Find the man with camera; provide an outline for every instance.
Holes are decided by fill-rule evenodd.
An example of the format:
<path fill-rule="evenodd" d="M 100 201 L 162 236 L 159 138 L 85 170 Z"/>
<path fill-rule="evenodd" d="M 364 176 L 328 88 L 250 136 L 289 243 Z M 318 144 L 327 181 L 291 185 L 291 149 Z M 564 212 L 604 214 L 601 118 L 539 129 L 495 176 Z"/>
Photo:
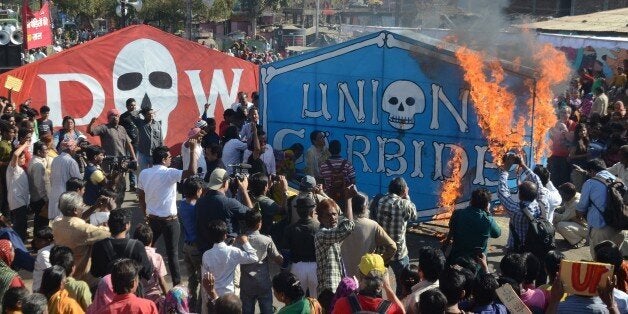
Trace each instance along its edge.
<path fill-rule="evenodd" d="M 172 157 L 167 146 L 160 146 L 153 149 L 152 154 L 153 167 L 142 170 L 138 178 L 137 192 L 140 206 L 146 216 L 150 227 L 153 232 L 155 243 L 163 233 L 173 287 L 181 283 L 178 254 L 179 249 L 180 225 L 178 219 L 176 201 L 177 194 L 176 185 L 184 179 L 196 174 L 197 164 L 197 155 L 191 154 L 188 170 L 181 170 L 170 168 Z M 198 145 L 198 140 L 192 139 L 188 141 L 191 151 Z"/>
<path fill-rule="evenodd" d="M 232 236 L 240 232 L 238 225 L 238 220 L 243 217 L 246 212 L 250 210 L 253 206 L 247 190 L 248 188 L 248 178 L 243 175 L 230 177 L 226 170 L 221 168 L 217 168 L 211 173 L 208 185 L 209 190 L 206 195 L 199 199 L 195 206 L 197 222 L 197 244 L 199 252 L 203 252 L 211 248 L 211 239 L 207 227 L 212 220 L 220 220 L 226 223 L 229 235 Z M 234 198 L 227 197 L 225 192 L 229 191 L 230 186 L 235 184 L 242 195 L 242 203 Z"/>
<path fill-rule="evenodd" d="M 94 124 L 97 118 L 92 118 L 87 127 L 87 132 L 91 135 L 100 137 L 102 147 L 106 155 L 120 158 L 127 156 L 127 151 L 129 152 L 132 161 L 136 160 L 135 152 L 132 145 L 132 142 L 127 133 L 124 127 L 119 124 L 120 120 L 120 112 L 116 109 L 112 109 L 107 112 L 108 123 L 94 127 Z M 126 181 L 122 172 L 120 173 L 116 183 L 115 192 L 117 194 L 116 201 L 117 206 L 120 207 L 124 199 L 124 194 L 126 190 Z M 110 163 L 114 163 L 119 160 L 106 160 L 104 164 L 104 169 L 110 169 L 111 165 Z"/>

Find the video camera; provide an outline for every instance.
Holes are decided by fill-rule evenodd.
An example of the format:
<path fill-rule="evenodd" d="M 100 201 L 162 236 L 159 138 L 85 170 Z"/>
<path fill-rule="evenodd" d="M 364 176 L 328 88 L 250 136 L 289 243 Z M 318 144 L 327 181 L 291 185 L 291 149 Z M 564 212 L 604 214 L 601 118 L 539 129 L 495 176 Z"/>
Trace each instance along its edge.
<path fill-rule="evenodd" d="M 137 170 L 138 164 L 137 166 L 137 161 L 132 161 L 129 156 L 104 156 L 103 163 L 108 166 L 108 169 L 105 169 L 107 173 L 118 172 L 122 172 L 133 171 Z"/>
<path fill-rule="evenodd" d="M 236 180 L 242 181 L 249 176 L 248 169 L 250 169 L 253 167 L 249 164 L 243 163 L 239 163 L 237 164 L 231 164 L 227 166 L 234 168 L 233 169 L 233 171 L 230 177 L 231 177 L 232 180 L 238 179 Z M 236 184 L 236 181 L 231 183 Z"/>

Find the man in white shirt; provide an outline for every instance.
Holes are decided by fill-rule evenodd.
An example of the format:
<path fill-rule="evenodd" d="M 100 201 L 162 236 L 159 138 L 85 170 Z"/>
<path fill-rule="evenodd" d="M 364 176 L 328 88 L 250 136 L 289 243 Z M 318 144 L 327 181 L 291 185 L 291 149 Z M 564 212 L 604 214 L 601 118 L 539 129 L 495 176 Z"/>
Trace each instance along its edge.
<path fill-rule="evenodd" d="M 625 185 L 628 185 L 628 145 L 623 145 L 620 149 L 620 161 L 616 163 L 612 166 L 606 169 L 613 175 L 622 180 Z"/>
<path fill-rule="evenodd" d="M 23 168 L 26 163 L 25 151 L 30 145 L 30 141 L 27 140 L 15 149 L 12 155 L 11 160 L 8 166 L 6 174 L 7 194 L 7 198 L 13 224 L 13 228 L 20 236 L 25 243 L 27 236 L 27 221 L 29 210 L 28 206 L 30 202 L 30 197 L 28 177 Z"/>
<path fill-rule="evenodd" d="M 27 169 L 29 184 L 29 188 L 31 200 L 30 206 L 34 213 L 34 221 L 33 234 L 35 234 L 41 229 L 48 226 L 48 219 L 40 214 L 48 200 L 46 188 L 46 175 L 47 177 L 46 169 L 48 165 L 48 162 L 46 158 L 48 149 L 45 143 L 38 141 L 33 145 L 33 156 Z"/>
<path fill-rule="evenodd" d="M 62 153 L 53 159 L 51 166 L 50 183 L 51 181 L 51 190 L 49 195 L 48 210 L 48 219 L 52 220 L 61 215 L 58 205 L 59 198 L 66 190 L 66 183 L 71 177 L 80 178 L 82 177 L 78 164 L 73 157 L 77 149 L 76 141 L 69 139 L 65 139 L 61 144 Z"/>
<path fill-rule="evenodd" d="M 209 223 L 208 229 L 208 233 L 213 243 L 213 247 L 205 252 L 202 257 L 202 274 L 211 273 L 215 278 L 215 290 L 219 296 L 235 292 L 234 277 L 237 265 L 258 262 L 258 257 L 255 250 L 248 241 L 247 235 L 241 235 L 235 240 L 241 244 L 242 249 L 228 245 L 224 242 L 227 238 L 227 226 L 225 222 L 220 220 L 214 220 Z M 208 296 L 206 292 L 202 292 L 203 304 L 203 313 L 206 313 L 206 303 Z"/>
<path fill-rule="evenodd" d="M 177 195 L 176 184 L 184 179 L 196 174 L 197 164 L 197 158 L 196 154 L 191 154 L 188 170 L 180 170 L 170 167 L 172 157 L 167 146 L 161 146 L 153 149 L 152 154 L 153 167 L 142 170 L 139 176 L 137 190 L 139 205 L 147 217 L 149 225 L 153 232 L 155 242 L 163 234 L 173 286 L 178 285 L 181 281 L 178 254 L 179 248 L 180 226 L 177 215 L 176 199 Z M 194 151 L 199 142 L 192 138 L 188 143 L 190 150 Z"/>
<path fill-rule="evenodd" d="M 253 108 L 253 104 L 252 103 L 248 101 L 248 96 L 246 92 L 240 91 L 237 95 L 237 102 L 231 105 L 231 109 L 235 111 L 239 110 L 240 109 L 246 114 L 247 114 L 249 109 Z"/>
<path fill-rule="evenodd" d="M 267 137 L 265 132 L 258 128 L 258 133 L 257 131 L 260 147 L 260 153 L 259 157 L 262 161 L 266 167 L 267 175 L 272 175 L 276 174 L 276 161 L 274 153 L 272 146 L 267 143 Z M 243 158 L 243 162 L 246 163 L 253 152 L 248 149 L 244 153 Z"/>
<path fill-rule="evenodd" d="M 557 188 L 553 184 L 550 179 L 550 174 L 546 167 L 540 165 L 536 165 L 533 171 L 540 179 L 543 185 L 540 189 L 545 189 L 545 193 L 548 197 L 549 208 L 545 209 L 541 208 L 542 212 L 546 215 L 546 219 L 550 222 L 554 221 L 553 220 L 555 209 L 560 206 L 562 202 L 562 198 Z"/>

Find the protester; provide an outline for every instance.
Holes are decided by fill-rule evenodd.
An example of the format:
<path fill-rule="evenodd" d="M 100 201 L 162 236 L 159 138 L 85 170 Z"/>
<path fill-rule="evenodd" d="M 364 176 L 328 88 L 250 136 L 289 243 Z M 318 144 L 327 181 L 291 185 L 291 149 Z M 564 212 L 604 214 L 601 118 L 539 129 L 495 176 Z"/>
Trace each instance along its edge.
<path fill-rule="evenodd" d="M 27 223 L 29 212 L 30 195 L 28 177 L 24 169 L 27 166 L 25 153 L 27 148 L 30 147 L 30 142 L 26 141 L 18 146 L 13 152 L 6 174 L 7 194 L 8 203 L 11 214 L 11 218 L 14 230 L 19 234 L 24 242 L 27 238 Z"/>
<path fill-rule="evenodd" d="M 48 167 L 48 162 L 46 158 L 48 150 L 46 144 L 40 141 L 33 144 L 33 156 L 27 170 L 30 196 L 30 207 L 34 214 L 33 230 L 33 234 L 35 234 L 40 230 L 48 226 L 49 222 L 47 218 L 47 208 L 44 208 L 48 201 L 48 192 L 46 186 L 46 182 L 50 180 L 49 176 L 46 170 Z"/>
<path fill-rule="evenodd" d="M 355 227 L 353 232 L 342 242 L 341 248 L 341 252 L 346 270 L 346 276 L 353 276 L 358 275 L 358 271 L 359 257 L 363 256 L 368 253 L 372 253 L 376 251 L 381 252 L 384 262 L 390 261 L 396 251 L 396 243 L 389 237 L 381 226 L 374 221 L 368 218 L 368 197 L 363 193 L 359 193 L 352 198 L 352 202 Z"/>
<path fill-rule="evenodd" d="M 65 288 L 65 281 L 66 277 L 64 268 L 60 266 L 54 265 L 44 271 L 40 291 L 48 300 L 48 308 L 50 314 L 82 314 L 84 312 L 80 305 L 74 299 L 69 296 L 68 292 Z"/>
<path fill-rule="evenodd" d="M 51 225 L 56 245 L 61 245 L 69 247 L 73 252 L 75 264 L 74 278 L 85 281 L 91 286 L 95 286 L 97 283 L 89 273 L 91 265 L 91 257 L 93 244 L 103 239 L 110 237 L 109 229 L 106 227 L 91 225 L 80 218 L 84 208 L 82 196 L 76 192 L 64 192 L 59 198 L 58 207 L 63 216 L 60 220 L 53 221 Z"/>
<path fill-rule="evenodd" d="M 143 244 L 147 256 L 153 267 L 153 272 L 152 272 L 149 280 L 142 278 L 141 282 L 143 290 L 143 297 L 154 302 L 158 308 L 162 308 L 165 300 L 165 296 L 168 291 L 167 284 L 165 278 L 167 274 L 166 267 L 162 256 L 156 252 L 156 248 L 151 246 L 154 244 L 152 230 L 145 224 L 137 224 L 132 238 L 137 240 Z"/>
<path fill-rule="evenodd" d="M 152 301 L 140 298 L 135 295 L 139 285 L 138 272 L 134 262 L 129 259 L 119 259 L 112 265 L 111 278 L 112 285 L 115 295 L 111 303 L 103 309 L 98 312 L 100 314 L 131 313 L 158 314 L 156 305 Z"/>
<path fill-rule="evenodd" d="M 0 243 L 0 300 L 2 300 L 6 291 L 10 288 L 17 287 L 17 288 L 24 287 L 24 284 L 19 274 L 12 269 L 11 268 L 15 255 L 13 247 L 10 241 L 1 238 Z"/>
<path fill-rule="evenodd" d="M 325 162 L 330 155 L 330 153 L 326 146 L 326 136 L 324 132 L 317 130 L 310 133 L 310 139 L 312 146 L 306 151 L 305 156 L 306 167 L 305 168 L 305 173 L 317 179 L 321 178 L 321 175 L 319 165 Z"/>
<path fill-rule="evenodd" d="M 48 310 L 47 299 L 43 294 L 39 293 L 34 293 L 24 298 L 22 302 L 22 306 L 21 311 L 25 314 L 47 314 Z"/>
<path fill-rule="evenodd" d="M 64 287 L 67 291 L 69 297 L 77 301 L 85 312 L 92 302 L 92 297 L 90 289 L 86 282 L 77 280 L 72 277 L 75 270 L 73 253 L 70 248 L 63 246 L 55 246 L 50 252 L 50 264 L 62 267 L 64 269 L 66 276 L 64 283 Z"/>
<path fill-rule="evenodd" d="M 452 246 L 448 258 L 449 264 L 453 264 L 461 257 L 474 257 L 481 253 L 487 253 L 488 242 L 489 238 L 498 238 L 501 234 L 501 229 L 490 213 L 491 193 L 485 189 L 475 189 L 471 195 L 470 206 L 466 208 L 454 211 L 449 223 L 449 236 L 452 241 Z"/>
<path fill-rule="evenodd" d="M 52 162 L 50 175 L 51 189 L 49 196 L 48 209 L 48 217 L 51 221 L 62 214 L 57 206 L 59 202 L 60 195 L 66 191 L 66 182 L 73 177 L 78 178 L 82 177 L 78 164 L 74 158 L 73 158 L 77 150 L 76 141 L 72 139 L 65 139 L 60 142 L 60 155 L 54 158 Z"/>
<path fill-rule="evenodd" d="M 576 210 L 576 206 L 579 202 L 581 197 L 580 193 L 576 192 L 576 187 L 571 183 L 565 183 L 558 188 L 563 201 L 562 205 L 558 207 L 554 216 L 553 223 L 556 227 L 556 231 L 563 236 L 563 237 L 572 247 L 577 248 L 584 246 L 588 235 L 588 229 L 585 221 L 577 216 Z"/>
<path fill-rule="evenodd" d="M 272 286 L 275 297 L 278 301 L 286 305 L 278 311 L 277 314 L 295 314 L 322 313 L 322 308 L 316 299 L 306 297 L 300 282 L 294 274 L 287 272 L 281 272 L 272 279 Z"/>
<path fill-rule="evenodd" d="M 22 304 L 24 300 L 30 293 L 27 288 L 23 287 L 14 287 L 10 288 L 6 291 L 2 300 L 2 305 L 3 313 L 7 313 L 11 314 L 22 313 Z"/>
<path fill-rule="evenodd" d="M 32 291 L 38 291 L 40 287 L 43 274 L 43 271 L 51 266 L 50 259 L 49 260 L 51 249 L 55 245 L 52 230 L 50 227 L 45 227 L 35 233 L 33 241 L 33 246 L 38 249 L 34 265 L 34 268 L 32 276 Z"/>
<path fill-rule="evenodd" d="M 191 308 L 197 308 L 197 303 L 199 299 L 198 289 L 201 278 L 200 273 L 202 254 L 198 249 L 197 244 L 196 215 L 195 206 L 198 200 L 201 196 L 203 192 L 203 185 L 200 178 L 191 177 L 184 180 L 182 184 L 182 188 L 183 199 L 177 202 L 177 211 L 180 219 L 184 237 L 184 245 L 182 249 L 184 262 L 188 273 L 188 292 L 191 296 L 190 303 Z"/>
<path fill-rule="evenodd" d="M 415 204 L 410 199 L 409 192 L 409 188 L 405 180 L 400 177 L 396 177 L 390 182 L 388 188 L 388 194 L 380 198 L 377 204 L 377 221 L 391 238 L 395 241 L 397 250 L 389 263 L 395 275 L 397 281 L 396 292 L 399 296 L 401 292 L 401 285 L 399 281 L 402 270 L 409 264 L 408 249 L 406 245 L 406 230 L 408 221 L 416 219 L 417 215 Z"/>
<path fill-rule="evenodd" d="M 85 136 L 81 132 L 75 129 L 75 121 L 73 117 L 69 116 L 65 116 L 62 121 L 62 128 L 53 134 L 55 149 L 60 153 L 63 151 L 62 144 L 64 142 L 70 141 L 77 142 L 80 138 Z"/>
<path fill-rule="evenodd" d="M 300 284 L 305 290 L 305 295 L 314 298 L 318 297 L 317 288 L 318 283 L 317 274 L 317 269 L 314 238 L 316 233 L 320 227 L 319 221 L 315 218 L 315 211 L 317 204 L 312 198 L 308 197 L 296 198 L 296 204 L 297 216 L 300 217 L 297 222 L 287 227 L 284 234 L 282 248 L 288 249 L 292 265 L 290 270 L 298 280 Z"/>
<path fill-rule="evenodd" d="M 345 219 L 339 222 L 340 209 L 336 203 L 330 199 L 323 200 L 317 205 L 316 210 L 321 227 L 315 235 L 314 240 L 316 256 L 318 287 L 317 285 L 318 300 L 324 310 L 328 312 L 331 308 L 331 303 L 335 290 L 345 273 L 341 258 L 340 243 L 352 233 L 356 225 L 353 221 L 352 206 L 351 198 L 358 192 L 353 185 L 347 192 L 347 196 L 345 214 Z"/>
<path fill-rule="evenodd" d="M 355 171 L 351 162 L 341 157 L 341 145 L 339 140 L 332 140 L 329 144 L 329 150 L 330 156 L 323 162 L 319 163 L 319 170 L 325 192 L 328 195 L 337 202 L 343 205 L 343 193 L 347 186 L 349 186 L 355 183 Z"/>
<path fill-rule="evenodd" d="M 140 208 L 146 216 L 156 242 L 163 234 L 170 272 L 174 287 L 181 282 L 178 254 L 179 249 L 180 225 L 178 220 L 176 202 L 176 184 L 186 178 L 196 174 L 197 168 L 197 156 L 192 154 L 187 170 L 179 170 L 171 167 L 172 157 L 168 147 L 160 146 L 153 149 L 152 154 L 152 167 L 142 170 L 138 178 L 137 190 Z M 197 144 L 197 140 L 188 140 L 190 149 L 194 150 Z"/>
<path fill-rule="evenodd" d="M 419 302 L 422 294 L 428 290 L 439 287 L 439 278 L 445 268 L 445 259 L 443 255 L 439 250 L 429 247 L 422 247 L 419 251 L 419 261 L 418 272 L 420 280 L 417 284 L 411 287 L 411 293 L 403 299 L 403 306 L 405 309 L 406 313 L 417 313 L 415 305 Z"/>
<path fill-rule="evenodd" d="M 155 120 L 155 113 L 150 104 L 146 106 L 143 103 L 140 113 L 143 115 L 144 119 L 135 119 L 133 120 L 138 130 L 137 150 L 138 174 L 142 171 L 153 166 L 153 153 L 155 148 L 162 147 L 164 144 L 161 121 Z"/>
<path fill-rule="evenodd" d="M 254 210 L 246 213 L 245 218 L 248 240 L 250 244 L 256 252 L 259 261 L 252 263 L 246 263 L 241 265 L 240 291 L 240 297 L 242 301 L 244 314 L 254 314 L 257 302 L 259 307 L 259 311 L 264 314 L 271 314 L 274 312 L 272 302 L 273 301 L 271 288 L 270 263 L 273 262 L 281 266 L 283 262 L 283 257 L 277 249 L 271 238 L 259 232 L 263 226 L 263 216 L 260 211 Z"/>

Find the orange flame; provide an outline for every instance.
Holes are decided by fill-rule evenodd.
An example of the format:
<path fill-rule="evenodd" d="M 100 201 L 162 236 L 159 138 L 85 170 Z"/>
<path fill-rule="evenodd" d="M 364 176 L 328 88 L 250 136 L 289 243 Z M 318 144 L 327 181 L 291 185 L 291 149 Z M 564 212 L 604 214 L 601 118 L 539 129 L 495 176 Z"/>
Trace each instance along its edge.
<path fill-rule="evenodd" d="M 549 147 L 546 137 L 547 133 L 557 122 L 557 118 L 552 101 L 554 97 L 552 87 L 565 81 L 568 77 L 570 70 L 566 56 L 549 44 L 543 44 L 534 55 L 533 59 L 540 71 L 536 84 L 536 101 L 534 105 L 534 109 L 532 112 L 532 96 L 528 101 L 531 116 L 534 117 L 534 130 L 533 134 L 535 149 L 535 161 L 538 163 Z M 527 82 L 532 95 L 534 95 L 534 84 Z"/>
<path fill-rule="evenodd" d="M 434 220 L 445 219 L 449 219 L 452 213 L 455 209 L 457 199 L 461 196 L 462 190 L 462 180 L 464 175 L 461 171 L 463 160 L 463 150 L 457 146 L 453 146 L 452 151 L 452 157 L 448 163 L 448 168 L 451 172 L 451 177 L 445 180 L 442 185 L 440 199 L 438 205 L 439 207 L 443 207 L 445 211 L 433 217 Z"/>
<path fill-rule="evenodd" d="M 502 85 L 504 78 L 504 70 L 498 61 L 489 62 L 490 78 L 486 73 L 486 66 L 484 55 L 464 47 L 457 50 L 455 54 L 464 72 L 464 78 L 471 88 L 470 94 L 477 113 L 479 125 L 488 142 L 488 149 L 496 163 L 501 163 L 501 157 L 511 149 L 519 149 L 524 146 L 525 120 L 522 118 L 515 122 L 514 115 L 516 104 L 516 97 Z"/>

